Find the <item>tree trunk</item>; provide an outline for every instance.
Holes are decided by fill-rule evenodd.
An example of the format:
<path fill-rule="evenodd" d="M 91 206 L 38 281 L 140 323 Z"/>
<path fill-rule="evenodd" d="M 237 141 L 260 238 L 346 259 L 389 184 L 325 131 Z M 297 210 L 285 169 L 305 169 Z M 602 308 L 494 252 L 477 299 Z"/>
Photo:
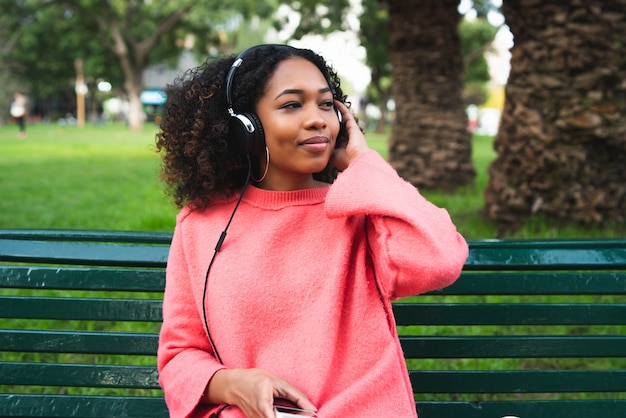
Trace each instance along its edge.
<path fill-rule="evenodd" d="M 132 82 L 125 82 L 125 89 L 128 96 L 129 103 L 128 120 L 128 127 L 133 130 L 138 130 L 142 128 L 145 118 L 145 114 L 141 100 L 142 82 L 132 85 Z"/>
<path fill-rule="evenodd" d="M 143 82 L 144 58 L 146 53 L 143 49 L 137 48 L 140 44 L 135 42 L 130 44 L 134 50 L 135 60 L 131 59 L 131 55 L 129 48 L 120 28 L 118 22 L 112 21 L 107 25 L 113 40 L 112 50 L 118 58 L 125 78 L 124 88 L 128 96 L 129 104 L 129 110 L 127 115 L 129 128 L 135 130 L 141 129 L 143 125 L 144 115 L 141 99 L 141 92 L 143 88 Z M 101 24 L 106 27 L 106 22 Z"/>
<path fill-rule="evenodd" d="M 504 110 L 495 146 L 498 156 L 489 169 L 490 179 L 485 195 L 485 212 L 491 219 L 507 222 L 514 226 L 531 214 L 542 213 L 551 218 L 569 222 L 601 222 L 607 220 L 624 221 L 626 212 L 626 57 L 623 50 L 626 39 L 626 0 L 576 0 L 553 2 L 538 0 L 505 0 L 502 10 L 514 36 L 510 74 L 507 86 Z"/>
<path fill-rule="evenodd" d="M 402 177 L 419 187 L 452 190 L 472 182 L 476 175 L 471 158 L 471 136 L 467 129 L 467 118 L 462 100 L 463 80 L 463 69 L 457 28 L 460 16 L 457 10 L 458 0 L 423 1 L 419 0 L 388 0 L 390 20 L 390 52 L 392 67 L 393 85 L 392 89 L 396 107 L 389 147 L 389 160 Z"/>
<path fill-rule="evenodd" d="M 128 97 L 129 105 L 128 115 L 127 115 L 129 129 L 138 130 L 142 128 L 145 117 L 143 107 L 141 101 L 141 94 L 143 87 L 143 75 L 144 67 L 139 63 L 132 63 L 127 50 L 125 47 L 115 51 L 118 56 L 125 78 L 124 88 Z"/>
<path fill-rule="evenodd" d="M 89 7 L 83 7 L 84 11 L 94 19 L 100 30 L 101 39 L 113 52 L 118 57 L 125 79 L 124 87 L 128 97 L 129 103 L 128 124 L 131 129 L 137 130 L 142 128 L 145 116 L 141 99 L 141 94 L 143 87 L 143 72 L 146 66 L 149 52 L 155 47 L 161 36 L 174 28 L 193 7 L 193 3 L 181 6 L 162 19 L 154 30 L 141 34 L 146 36 L 140 39 L 135 36 L 130 29 L 141 21 L 132 21 L 132 16 L 138 16 L 140 5 L 133 3 L 127 3 L 129 9 L 123 13 L 117 14 L 120 10 L 109 2 L 98 2 L 101 9 L 93 10 Z"/>

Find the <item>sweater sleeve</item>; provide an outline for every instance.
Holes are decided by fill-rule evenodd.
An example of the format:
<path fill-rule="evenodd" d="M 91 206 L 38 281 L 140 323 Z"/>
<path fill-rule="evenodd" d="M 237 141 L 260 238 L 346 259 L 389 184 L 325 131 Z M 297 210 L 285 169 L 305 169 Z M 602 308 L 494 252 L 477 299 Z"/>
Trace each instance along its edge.
<path fill-rule="evenodd" d="M 166 403 L 171 417 L 189 417 L 198 406 L 204 394 L 205 388 L 215 372 L 224 367 L 211 355 L 212 351 L 194 297 L 190 283 L 179 223 L 176 228 L 169 253 L 166 276 L 166 286 L 163 304 L 163 322 L 159 339 L 158 358 L 159 382 L 164 391 Z"/>
<path fill-rule="evenodd" d="M 444 287 L 454 282 L 459 276 L 468 254 L 468 244 L 458 232 L 447 211 L 427 201 L 414 186 L 402 179 L 392 167 L 376 152 L 371 150 L 358 157 L 337 179 L 330 189 L 324 206 L 328 217 L 366 216 L 366 224 L 369 245 L 376 276 L 384 296 L 390 299 L 419 294 Z"/>

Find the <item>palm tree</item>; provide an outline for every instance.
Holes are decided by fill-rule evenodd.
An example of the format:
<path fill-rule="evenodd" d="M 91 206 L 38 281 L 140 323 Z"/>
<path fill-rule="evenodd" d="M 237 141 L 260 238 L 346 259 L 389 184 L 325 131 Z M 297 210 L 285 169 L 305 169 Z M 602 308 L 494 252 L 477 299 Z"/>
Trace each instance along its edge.
<path fill-rule="evenodd" d="M 421 0 L 387 0 L 390 20 L 390 49 L 393 83 L 392 91 L 396 106 L 395 116 L 389 146 L 389 161 L 402 176 L 416 186 L 426 188 L 440 188 L 452 190 L 473 181 L 475 173 L 471 158 L 471 136 L 467 129 L 467 119 L 462 98 L 463 84 L 463 65 L 457 28 L 460 18 L 457 8 L 458 0 L 425 1 Z"/>
<path fill-rule="evenodd" d="M 510 74 L 506 90 L 505 106 L 495 146 L 498 156 L 489 169 L 490 179 L 485 195 L 485 212 L 492 219 L 515 224 L 532 214 L 542 213 L 549 217 L 566 221 L 599 222 L 607 220 L 624 221 L 626 212 L 626 56 L 623 51 L 626 40 L 626 0 L 588 0 L 568 1 L 504 0 L 502 10 L 514 37 Z"/>

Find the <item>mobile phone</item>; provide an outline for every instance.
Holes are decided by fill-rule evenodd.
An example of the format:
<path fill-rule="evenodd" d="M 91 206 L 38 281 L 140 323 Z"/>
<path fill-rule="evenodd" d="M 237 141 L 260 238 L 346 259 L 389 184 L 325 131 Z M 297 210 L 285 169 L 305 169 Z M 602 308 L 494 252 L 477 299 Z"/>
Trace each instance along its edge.
<path fill-rule="evenodd" d="M 277 418 L 281 418 L 304 417 L 317 417 L 317 414 L 313 411 L 293 407 L 281 406 L 275 406 L 274 409 Z"/>

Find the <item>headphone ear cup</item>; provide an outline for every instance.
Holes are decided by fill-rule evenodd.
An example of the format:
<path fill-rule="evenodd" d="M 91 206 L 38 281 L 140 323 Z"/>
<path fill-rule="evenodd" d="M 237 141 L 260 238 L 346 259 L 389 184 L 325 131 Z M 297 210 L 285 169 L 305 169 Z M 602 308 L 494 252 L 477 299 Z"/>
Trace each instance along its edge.
<path fill-rule="evenodd" d="M 229 122 L 229 134 L 238 152 L 243 154 L 260 155 L 265 147 L 265 139 L 264 130 L 260 120 L 256 114 L 252 113 L 241 113 L 232 115 Z"/>
<path fill-rule="evenodd" d="M 341 146 L 347 142 L 346 124 L 343 120 L 341 113 L 339 109 L 335 109 L 336 111 L 340 126 L 340 129 L 336 139 L 336 143 L 335 147 L 337 148 Z"/>

